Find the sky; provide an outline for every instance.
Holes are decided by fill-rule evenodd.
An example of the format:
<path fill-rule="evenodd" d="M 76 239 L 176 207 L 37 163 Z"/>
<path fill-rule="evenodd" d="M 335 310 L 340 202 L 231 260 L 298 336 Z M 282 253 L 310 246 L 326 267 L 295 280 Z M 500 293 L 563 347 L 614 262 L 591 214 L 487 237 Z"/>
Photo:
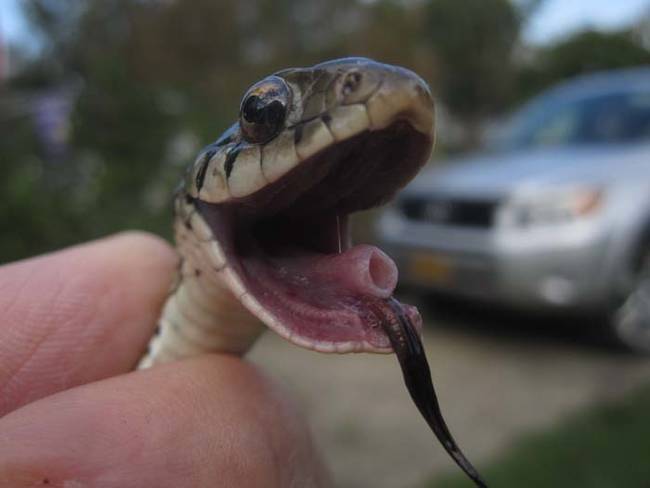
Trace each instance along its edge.
<path fill-rule="evenodd" d="M 27 26 L 20 13 L 20 0 L 0 0 L 0 36 L 6 41 L 20 42 L 25 41 L 29 42 L 30 35 Z"/>
<path fill-rule="evenodd" d="M 546 0 L 530 21 L 524 34 L 524 39 L 534 44 L 544 44 L 567 36 L 576 31 L 589 27 L 600 29 L 614 29 L 626 26 L 640 19 L 642 15 L 650 15 L 650 0 Z"/>
<path fill-rule="evenodd" d="M 525 40 L 534 44 L 542 45 L 567 36 L 576 31 L 588 27 L 593 27 L 601 29 L 615 29 L 630 24 L 639 18 L 643 14 L 650 15 L 650 0 L 547 0 L 531 20 L 524 33 Z M 4 40 L 22 43 L 27 45 L 34 44 L 33 38 L 30 34 L 27 26 L 20 13 L 20 0 L 0 0 L 0 34 Z"/>

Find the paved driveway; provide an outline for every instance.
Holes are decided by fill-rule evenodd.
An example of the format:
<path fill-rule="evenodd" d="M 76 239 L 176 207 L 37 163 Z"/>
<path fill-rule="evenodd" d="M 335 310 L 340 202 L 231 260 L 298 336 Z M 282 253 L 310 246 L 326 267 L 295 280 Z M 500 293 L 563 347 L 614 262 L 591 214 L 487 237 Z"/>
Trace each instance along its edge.
<path fill-rule="evenodd" d="M 425 342 L 435 384 L 448 425 L 464 452 L 478 467 L 505 448 L 521 433 L 550 426 L 566 415 L 588 405 L 623 394 L 638 385 L 650 381 L 650 361 L 582 343 L 555 321 L 533 321 L 524 317 L 494 316 L 480 312 L 469 314 L 446 311 L 443 316 L 425 308 L 423 314 L 429 325 L 425 333 Z M 267 332 L 251 354 L 252 360 L 261 365 L 296 395 L 311 421 L 317 440 L 331 467 L 339 487 L 415 487 L 429 475 L 455 468 L 417 412 L 404 387 L 396 359 L 391 355 L 324 355 L 299 349 Z"/>

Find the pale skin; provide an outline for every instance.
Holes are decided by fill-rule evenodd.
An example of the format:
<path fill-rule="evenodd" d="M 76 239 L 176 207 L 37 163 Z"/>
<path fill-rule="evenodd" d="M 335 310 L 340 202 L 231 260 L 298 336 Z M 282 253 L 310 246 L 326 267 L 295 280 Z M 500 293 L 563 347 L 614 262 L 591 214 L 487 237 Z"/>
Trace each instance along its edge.
<path fill-rule="evenodd" d="M 162 240 L 142 233 L 127 233 L 40 257 L 0 267 L 0 487 L 52 486 L 70 488 L 93 487 L 231 487 L 329 486 L 328 476 L 314 447 L 306 424 L 292 401 L 256 367 L 235 356 L 211 354 L 142 371 L 132 372 L 154 330 L 176 266 L 176 255 Z"/>

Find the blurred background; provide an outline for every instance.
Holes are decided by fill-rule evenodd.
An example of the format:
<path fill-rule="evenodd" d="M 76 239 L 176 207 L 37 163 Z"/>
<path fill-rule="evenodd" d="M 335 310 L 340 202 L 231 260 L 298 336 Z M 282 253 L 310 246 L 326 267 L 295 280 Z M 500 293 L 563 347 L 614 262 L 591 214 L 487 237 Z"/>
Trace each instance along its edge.
<path fill-rule="evenodd" d="M 438 144 L 431 168 L 413 183 L 393 206 L 355 219 L 358 239 L 380 241 L 399 262 L 406 298 L 418 304 L 426 321 L 425 341 L 443 409 L 458 442 L 493 486 L 648 487 L 647 440 L 650 436 L 650 204 L 650 0 L 574 0 L 237 0 L 0 0 L 0 264 L 134 227 L 171 237 L 171 194 L 186 164 L 236 118 L 240 97 L 251 83 L 276 70 L 348 55 L 367 56 L 413 69 L 430 82 L 438 103 Z M 326 356 L 300 350 L 267 333 L 251 356 L 299 398 L 337 481 L 343 487 L 434 487 L 469 486 L 431 436 L 407 395 L 394 357 Z"/>

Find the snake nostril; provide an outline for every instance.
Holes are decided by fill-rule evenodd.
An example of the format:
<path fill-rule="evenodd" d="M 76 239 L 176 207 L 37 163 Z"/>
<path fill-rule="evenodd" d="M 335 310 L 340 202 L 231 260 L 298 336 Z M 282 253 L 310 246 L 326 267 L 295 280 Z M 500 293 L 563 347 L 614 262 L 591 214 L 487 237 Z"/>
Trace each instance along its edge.
<path fill-rule="evenodd" d="M 354 71 L 346 74 L 342 87 L 342 91 L 343 95 L 348 95 L 357 89 L 361 82 L 362 76 L 360 72 Z"/>

